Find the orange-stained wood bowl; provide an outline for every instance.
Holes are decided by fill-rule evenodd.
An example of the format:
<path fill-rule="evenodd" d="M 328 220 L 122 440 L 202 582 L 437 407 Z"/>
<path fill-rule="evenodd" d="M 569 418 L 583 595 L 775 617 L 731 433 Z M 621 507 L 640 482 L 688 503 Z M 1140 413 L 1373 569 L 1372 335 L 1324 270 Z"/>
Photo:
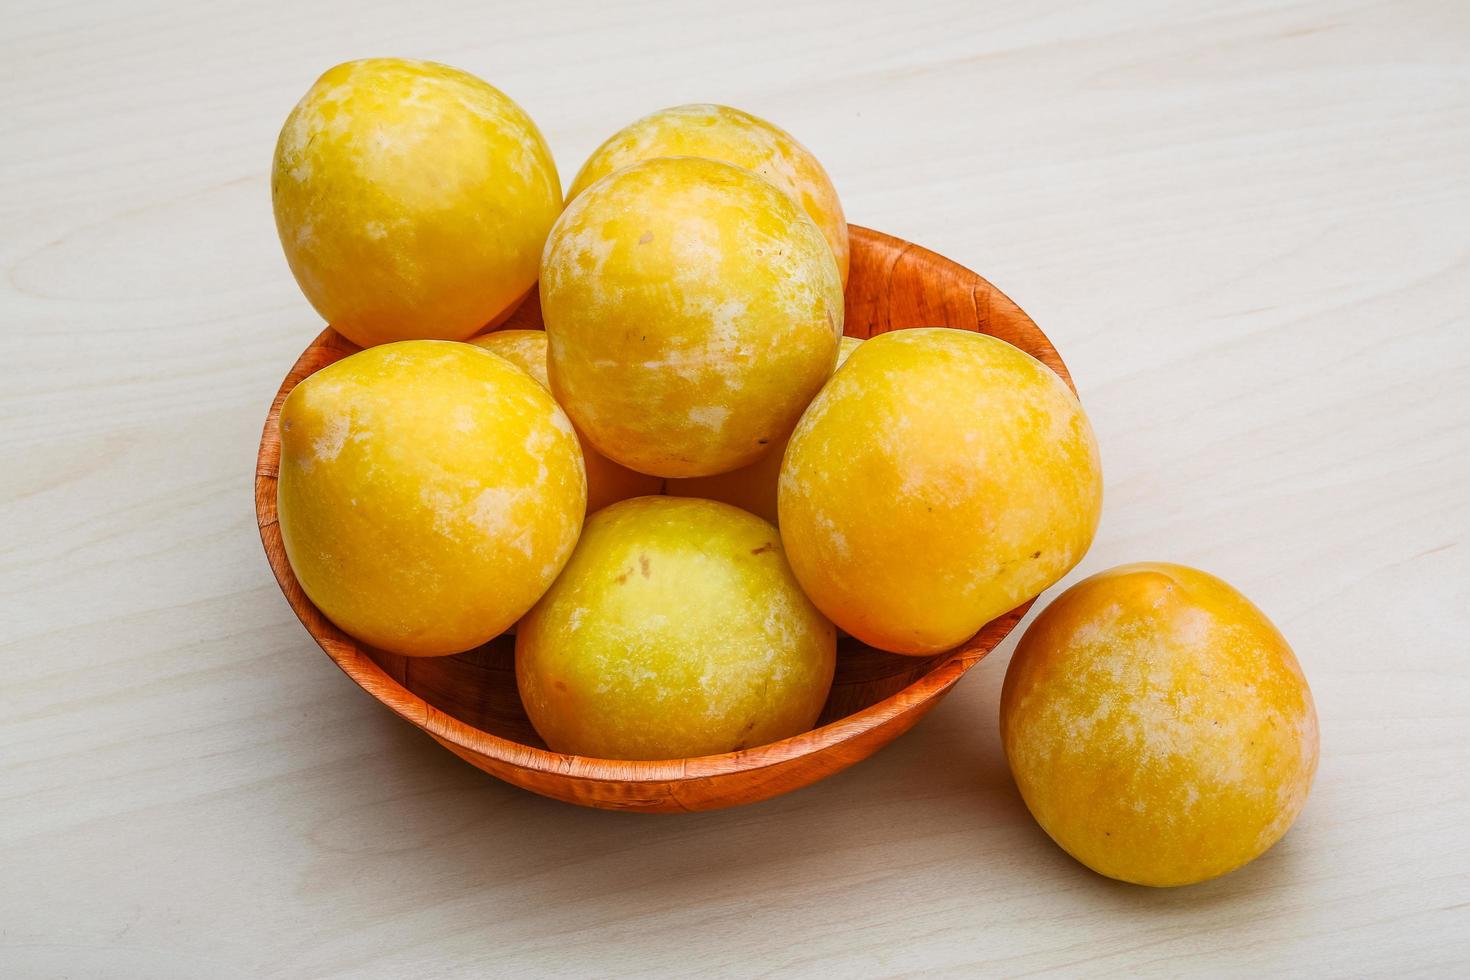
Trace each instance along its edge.
<path fill-rule="evenodd" d="M 279 414 L 284 398 L 301 379 L 359 349 L 328 328 L 311 343 L 284 380 L 267 416 L 258 456 L 255 497 L 259 528 L 269 562 L 291 607 L 323 650 L 363 689 L 466 761 L 519 787 L 569 802 L 605 808 L 668 812 L 705 810 L 758 801 L 806 786 L 862 760 L 909 729 L 1014 628 L 1030 606 L 1030 601 L 993 621 L 955 650 L 922 659 L 875 651 L 847 637 L 840 639 L 835 682 L 816 729 L 778 742 L 726 754 L 662 761 L 619 761 L 560 754 L 547 749 L 522 710 L 514 677 L 513 637 L 503 636 L 471 652 L 439 658 L 405 658 L 362 644 L 332 625 L 306 596 L 287 562 L 278 524 Z M 993 334 L 1038 358 L 1071 385 L 1070 375 L 1050 341 L 1022 310 L 983 278 L 933 252 L 880 233 L 851 226 L 851 270 L 846 299 L 846 333 L 861 338 L 895 329 L 938 325 Z M 504 322 L 503 327 L 541 327 L 539 304 L 534 294 Z"/>

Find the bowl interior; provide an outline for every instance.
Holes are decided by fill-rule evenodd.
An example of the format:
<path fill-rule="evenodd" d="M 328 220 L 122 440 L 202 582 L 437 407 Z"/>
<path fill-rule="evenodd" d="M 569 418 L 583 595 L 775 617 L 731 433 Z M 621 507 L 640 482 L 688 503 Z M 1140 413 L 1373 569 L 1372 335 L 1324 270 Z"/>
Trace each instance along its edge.
<path fill-rule="evenodd" d="M 452 746 L 540 771 L 597 770 L 599 761 L 549 753 L 522 710 L 514 675 L 514 637 L 506 635 L 469 652 L 447 657 L 407 658 L 360 644 L 333 627 L 306 598 L 285 559 L 276 524 L 275 488 L 279 465 L 279 434 L 276 426 L 280 405 L 296 382 L 359 349 L 329 329 L 308 348 L 281 387 L 264 431 L 257 471 L 256 504 L 263 542 L 283 591 L 315 639 L 349 675 L 395 711 Z M 1071 379 L 1049 340 L 1015 304 L 978 275 L 934 253 L 883 234 L 852 225 L 852 265 L 846 300 L 846 334 L 861 338 L 905 327 L 945 326 L 987 333 L 1004 339 L 1047 364 L 1070 385 Z M 707 757 L 711 772 L 767 764 L 774 758 L 810 751 L 884 724 L 913 703 L 940 697 L 963 672 L 988 653 L 1025 614 L 1029 602 L 992 622 L 955 650 L 928 657 L 908 657 L 875 650 L 847 637 L 840 638 L 836 673 L 831 693 L 814 732 L 724 756 Z M 540 304 L 534 291 L 498 328 L 541 328 Z M 651 777 L 666 775 L 663 764 L 634 763 Z M 691 759 L 677 771 L 690 776 L 696 770 Z"/>

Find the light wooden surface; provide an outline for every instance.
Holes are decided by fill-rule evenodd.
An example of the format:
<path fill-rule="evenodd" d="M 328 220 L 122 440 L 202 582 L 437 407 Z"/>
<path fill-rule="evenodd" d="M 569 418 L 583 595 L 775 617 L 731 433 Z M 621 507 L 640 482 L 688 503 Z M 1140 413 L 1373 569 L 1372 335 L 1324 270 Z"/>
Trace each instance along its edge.
<path fill-rule="evenodd" d="M 1459 2 L 743 3 L 697 18 L 673 4 L 293 3 L 14 3 L 0 27 L 0 529 L 0 976 L 634 976 L 1108 973 L 1466 974 L 1470 962 L 1470 88 L 1470 6 Z M 1132 559 L 1182 560 L 1225 576 L 1266 608 L 1297 648 L 1322 714 L 1322 767 L 1303 817 L 1282 844 L 1245 870 L 1202 887 L 1155 893 L 1093 877 L 1051 845 L 1025 814 L 1000 757 L 994 713 L 1008 642 L 911 733 L 876 757 L 813 788 L 745 809 L 664 818 L 578 809 L 511 788 L 455 759 L 358 690 L 317 650 L 274 586 L 254 529 L 250 487 L 260 421 L 281 376 L 320 326 L 291 280 L 274 237 L 266 176 L 277 126 L 320 69 L 351 56 L 429 56 L 476 71 L 520 100 L 546 130 L 566 178 L 604 135 L 647 109 L 701 98 L 733 103 L 782 123 L 815 149 L 835 178 L 851 220 L 916 241 L 976 269 L 1019 302 L 1061 348 L 1099 432 L 1108 484 L 1103 528 L 1080 574 Z"/>

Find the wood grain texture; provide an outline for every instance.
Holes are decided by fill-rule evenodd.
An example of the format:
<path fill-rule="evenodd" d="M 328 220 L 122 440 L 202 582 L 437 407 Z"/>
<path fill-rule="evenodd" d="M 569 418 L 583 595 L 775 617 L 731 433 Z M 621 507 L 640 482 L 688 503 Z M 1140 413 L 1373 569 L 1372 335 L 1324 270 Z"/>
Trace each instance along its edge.
<path fill-rule="evenodd" d="M 550 752 L 527 719 L 516 690 L 513 637 L 505 635 L 467 654 L 430 658 L 406 658 L 362 644 L 333 625 L 307 598 L 287 560 L 277 516 L 281 405 L 298 382 L 359 349 L 329 328 L 316 338 L 291 368 L 272 402 L 261 437 L 254 486 L 257 523 L 266 555 L 283 593 L 305 627 L 338 666 L 370 694 L 464 760 L 512 784 L 563 801 L 601 808 L 662 812 L 693 812 L 756 802 L 811 784 L 861 761 L 909 729 L 1012 630 L 1030 608 L 1030 601 L 993 621 L 948 653 L 920 658 L 893 655 L 842 637 L 832 691 L 814 730 L 774 743 L 720 755 L 668 761 L 616 761 Z M 848 334 L 862 338 L 895 329 L 940 326 L 992 334 L 1037 357 L 1071 385 L 1064 363 L 1042 331 L 1012 302 L 982 277 L 933 252 L 867 228 L 851 227 L 852 260 L 845 321 Z M 519 328 L 540 329 L 539 302 L 529 299 L 504 320 Z"/>
<path fill-rule="evenodd" d="M 0 731 L 0 977 L 582 977 L 1463 975 L 1470 970 L 1470 397 L 1470 6 L 1438 0 L 1310 0 L 776 3 L 361 3 L 14 2 L 0 37 Z M 548 137 L 565 180 L 610 132 L 656 107 L 707 99 L 745 107 L 798 134 L 830 171 L 849 216 L 979 269 L 1017 300 L 1064 353 L 1102 445 L 1107 500 L 1097 543 L 1068 581 L 1128 560 L 1179 560 L 1220 574 L 1260 604 L 1291 641 L 1313 688 L 1322 722 L 1322 766 L 1302 818 L 1282 842 L 1248 868 L 1196 888 L 1155 893 L 1098 879 L 1063 855 L 1032 822 L 1013 788 L 998 742 L 995 706 L 1015 632 L 904 737 L 849 771 L 761 804 L 666 818 L 576 808 L 484 777 L 348 683 L 297 622 L 262 556 L 248 486 L 270 391 L 321 326 L 289 276 L 271 221 L 267 168 L 280 122 L 325 65 L 373 53 L 435 58 L 477 72 L 524 104 Z"/>

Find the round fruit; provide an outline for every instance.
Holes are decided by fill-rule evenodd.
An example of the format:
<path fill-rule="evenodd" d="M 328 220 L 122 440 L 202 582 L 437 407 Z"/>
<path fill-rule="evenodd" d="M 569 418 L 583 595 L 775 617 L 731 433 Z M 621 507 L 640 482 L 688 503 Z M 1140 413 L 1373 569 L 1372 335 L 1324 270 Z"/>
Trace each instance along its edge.
<path fill-rule="evenodd" d="M 1263 613 L 1224 581 L 1192 568 L 1162 563 L 1124 565 L 1086 579 L 1062 594 L 1034 622 L 1016 649 L 1005 679 L 1000 711 L 1003 744 L 1022 797 L 1042 828 L 1068 853 L 1101 874 L 1138 884 L 1168 886 L 1199 882 L 1228 872 L 1258 857 L 1288 830 L 1307 799 L 1318 759 L 1318 727 L 1314 704 L 1304 676 L 1288 644 Z"/>
<path fill-rule="evenodd" d="M 846 284 L 849 264 L 848 229 L 840 202 L 827 173 L 812 152 L 779 127 L 741 110 L 714 104 L 691 104 L 660 110 L 630 124 L 603 143 L 584 164 L 568 192 L 569 201 L 602 177 L 631 164 L 656 157 L 691 156 L 721 161 L 748 169 L 767 179 L 807 212 L 827 239 L 836 260 L 842 281 Z"/>
<path fill-rule="evenodd" d="M 828 694 L 835 667 L 835 630 L 798 589 L 772 525 L 734 507 L 707 500 L 645 497 L 613 504 L 590 518 L 565 572 L 518 626 L 515 669 L 522 701 L 535 728 L 554 751 L 604 758 L 667 759 L 731 752 L 795 735 L 813 727 Z"/>
<path fill-rule="evenodd" d="M 587 512 L 592 513 L 616 501 L 661 492 L 663 482 L 661 478 L 633 471 L 605 457 L 579 434 L 587 478 Z M 547 339 L 544 331 L 512 329 L 497 331 L 475 338 L 471 342 L 500 355 L 519 367 L 549 389 L 547 370 Z"/>
<path fill-rule="evenodd" d="M 773 444 L 770 450 L 753 463 L 735 470 L 711 476 L 667 480 L 666 492 L 671 496 L 696 497 L 717 500 L 742 508 L 773 523 L 778 521 L 777 493 L 780 470 L 789 435 Z M 862 340 L 844 336 L 840 342 L 838 362 L 839 368 Z"/>
<path fill-rule="evenodd" d="M 813 222 L 774 186 L 747 170 L 711 160 L 684 157 L 649 160 L 611 174 L 576 198 L 553 227 L 543 261 L 540 299 L 549 341 L 550 386 L 581 432 L 604 454 L 631 469 L 662 476 L 696 476 L 726 471 L 751 463 L 787 432 L 834 369 L 843 316 L 842 288 L 830 250 Z"/>
<path fill-rule="evenodd" d="M 865 342 L 813 401 L 791 437 L 783 462 L 778 496 L 781 533 L 794 571 L 808 595 L 840 628 L 873 647 L 908 654 L 931 654 L 960 644 L 989 621 L 1042 592 L 1076 564 L 1090 545 L 1099 518 L 1103 486 L 1093 432 L 1076 398 L 1058 376 L 1024 352 L 991 336 L 947 328 L 922 328 L 884 333 Z"/>
<path fill-rule="evenodd" d="M 476 647 L 507 629 L 538 599 L 563 567 L 578 537 L 587 495 L 580 450 L 570 422 L 543 387 L 501 357 L 466 344 L 415 340 L 371 348 L 324 368 L 295 386 L 280 412 L 281 454 L 278 496 L 280 530 L 291 568 L 311 601 L 342 630 L 378 648 L 410 656 L 444 655 Z"/>
<path fill-rule="evenodd" d="M 398 59 L 371 59 L 341 64 L 321 76 L 290 114 L 279 136 L 271 178 L 277 228 L 291 269 L 310 302 L 335 330 L 362 346 L 414 338 L 464 339 L 510 311 L 535 284 L 542 245 L 561 205 L 559 181 L 549 148 L 529 116 L 503 93 L 470 74 L 438 64 Z"/>

